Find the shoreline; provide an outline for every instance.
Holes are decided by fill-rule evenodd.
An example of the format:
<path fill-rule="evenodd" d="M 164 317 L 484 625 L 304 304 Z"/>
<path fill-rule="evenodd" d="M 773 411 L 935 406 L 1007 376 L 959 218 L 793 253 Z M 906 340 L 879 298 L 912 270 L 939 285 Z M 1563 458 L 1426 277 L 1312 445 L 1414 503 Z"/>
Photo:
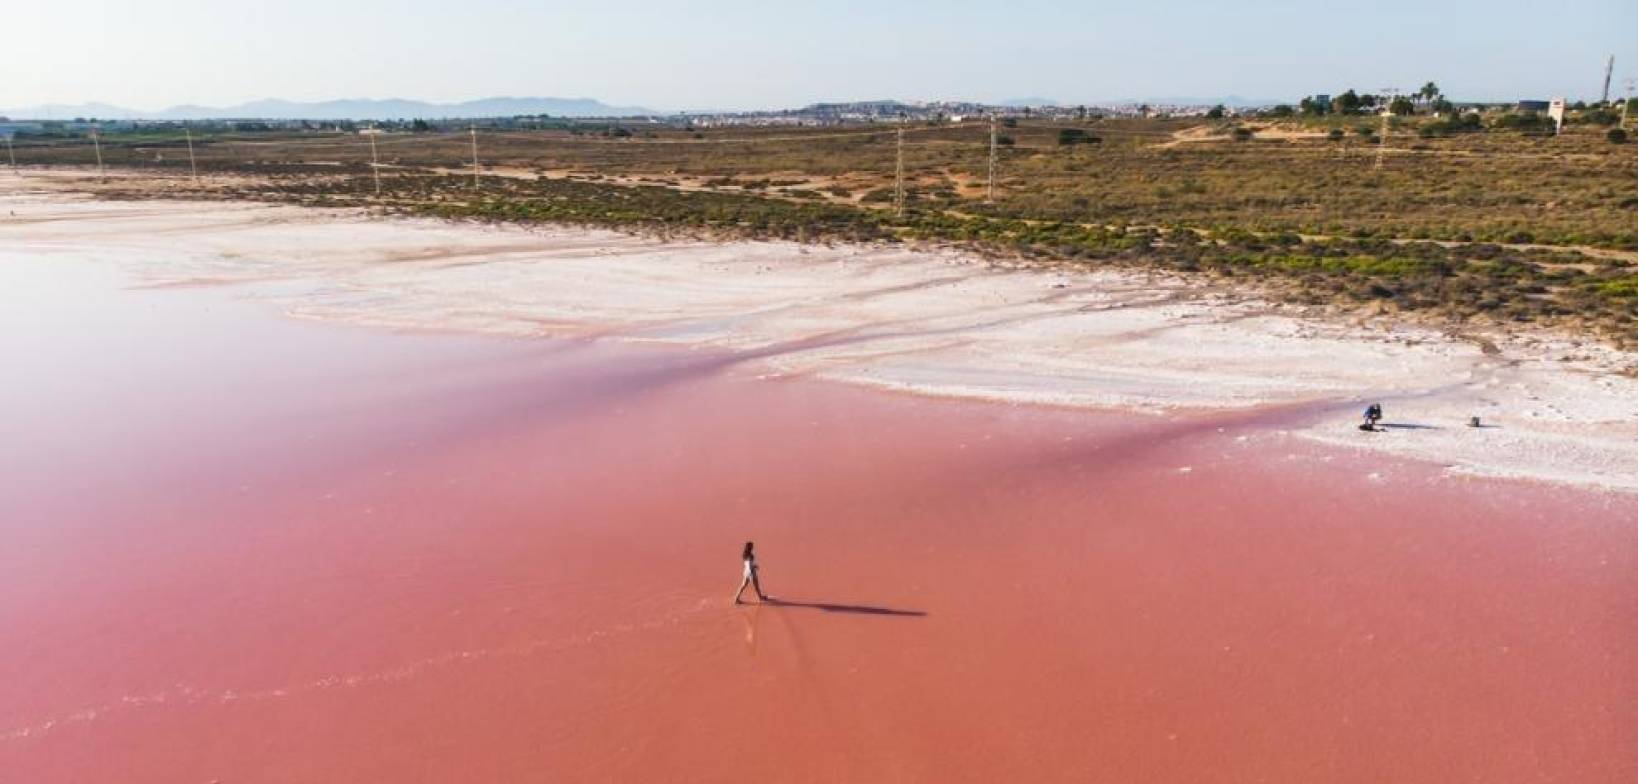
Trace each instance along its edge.
<path fill-rule="evenodd" d="M 1290 309 L 1165 274 L 1008 267 L 957 251 L 766 241 L 665 240 L 594 229 L 481 225 L 240 202 L 102 201 L 36 189 L 0 197 L 5 209 L 22 213 L 4 223 L 0 247 L 163 247 L 176 253 L 131 271 L 148 285 L 212 285 L 279 280 L 281 293 L 257 295 L 292 317 L 402 329 L 509 335 L 573 335 L 718 348 L 759 375 L 798 375 L 918 394 L 1158 413 L 1246 410 L 1300 404 L 1315 408 L 1287 429 L 1303 439 L 1430 462 L 1454 473 L 1563 483 L 1632 492 L 1638 484 L 1638 356 L 1600 344 L 1552 335 L 1521 336 L 1497 346 L 1419 326 L 1376 327 L 1366 322 L 1292 315 Z M 1367 434 L 1354 428 L 1357 410 L 1373 400 L 1385 403 L 1389 431 Z M 1464 426 L 1476 414 L 1490 427 Z"/>

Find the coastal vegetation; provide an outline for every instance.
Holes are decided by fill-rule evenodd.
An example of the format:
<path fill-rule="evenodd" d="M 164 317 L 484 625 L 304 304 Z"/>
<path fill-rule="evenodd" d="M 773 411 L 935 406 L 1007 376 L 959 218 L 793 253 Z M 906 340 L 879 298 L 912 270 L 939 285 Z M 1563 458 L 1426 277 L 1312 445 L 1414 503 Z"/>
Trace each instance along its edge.
<path fill-rule="evenodd" d="M 341 175 L 326 180 L 284 174 L 221 193 L 228 198 L 286 201 L 319 206 L 381 205 L 401 214 L 487 221 L 561 223 L 671 235 L 826 242 L 914 242 L 955 245 L 995 257 L 1086 268 L 1115 267 L 1207 276 L 1226 285 L 1250 286 L 1296 305 L 1401 312 L 1464 325 L 1538 324 L 1564 326 L 1603 336 L 1623 345 L 1638 345 L 1638 266 L 1625 259 L 1543 247 L 1521 247 L 1479 242 L 1451 243 L 1358 236 L 1316 237 L 1287 232 L 1259 232 L 1228 225 L 1209 228 L 1109 224 L 960 213 L 918 203 L 902 213 L 818 201 L 772 198 L 754 193 L 681 190 L 661 184 L 623 185 L 568 179 L 484 178 L 475 194 L 470 177 L 451 175 L 395 178 L 379 198 L 367 177 Z"/>
<path fill-rule="evenodd" d="M 478 130 L 479 180 L 472 180 L 472 135 L 435 129 L 378 135 L 374 140 L 382 192 L 376 195 L 370 137 L 323 131 L 195 134 L 192 159 L 205 179 L 190 185 L 187 139 L 150 132 L 100 139 L 104 166 L 170 175 L 178 187 L 166 193 L 376 208 L 453 218 L 574 223 L 652 232 L 825 241 L 948 243 L 994 255 L 1045 263 L 1139 267 L 1202 275 L 1300 305 L 1413 313 L 1454 324 L 1552 324 L 1638 345 L 1638 154 L 1616 140 L 1596 108 L 1574 112 L 1562 136 L 1541 135 L 1533 112 L 1435 113 L 1437 90 L 1419 93 L 1404 116 L 1360 116 L 1363 97 L 1336 96 L 1322 113 L 1314 100 L 1284 116 L 1044 120 L 1008 117 L 996 139 L 994 199 L 989 198 L 990 128 L 988 122 L 929 122 L 904 127 L 902 212 L 894 176 L 900 151 L 893 126 L 710 128 L 610 123 L 534 131 Z M 96 150 L 84 140 L 23 139 L 16 146 L 19 163 L 92 166 Z"/>

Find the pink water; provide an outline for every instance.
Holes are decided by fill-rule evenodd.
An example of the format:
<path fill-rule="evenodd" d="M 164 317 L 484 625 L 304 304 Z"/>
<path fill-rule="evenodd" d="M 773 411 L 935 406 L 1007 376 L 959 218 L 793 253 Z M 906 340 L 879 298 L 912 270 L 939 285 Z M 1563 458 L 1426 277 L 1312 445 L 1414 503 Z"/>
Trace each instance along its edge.
<path fill-rule="evenodd" d="M 1280 421 L 1303 413 L 1154 418 L 923 399 L 798 380 L 758 381 L 730 355 L 581 342 L 396 334 L 283 319 L 232 289 L 131 290 L 110 268 L 53 259 L 0 258 L 0 436 L 0 782 L 832 781 L 1617 782 L 1638 780 L 1638 500 L 1548 486 L 1445 477 L 1435 468 L 1312 447 L 1278 435 Z M 740 543 L 755 538 L 777 606 L 732 607 Z"/>

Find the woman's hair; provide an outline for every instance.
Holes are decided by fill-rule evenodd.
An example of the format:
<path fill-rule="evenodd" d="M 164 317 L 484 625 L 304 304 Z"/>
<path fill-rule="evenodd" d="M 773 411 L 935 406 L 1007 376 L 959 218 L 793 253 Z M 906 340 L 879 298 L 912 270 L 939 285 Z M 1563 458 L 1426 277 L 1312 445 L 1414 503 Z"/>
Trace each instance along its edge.
<path fill-rule="evenodd" d="M 742 559 L 750 559 L 753 555 L 753 542 L 747 541 L 744 546 L 742 555 Z"/>

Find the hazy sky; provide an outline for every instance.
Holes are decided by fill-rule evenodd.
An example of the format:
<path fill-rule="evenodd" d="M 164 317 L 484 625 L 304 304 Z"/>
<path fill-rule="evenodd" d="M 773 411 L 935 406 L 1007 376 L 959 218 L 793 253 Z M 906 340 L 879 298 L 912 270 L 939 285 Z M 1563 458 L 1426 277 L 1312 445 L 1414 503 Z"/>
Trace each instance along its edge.
<path fill-rule="evenodd" d="M 1390 0 L 1374 2 L 1132 0 L 1120 3 L 1079 0 L 716 2 L 709 0 L 458 0 L 281 0 L 247 3 L 224 0 L 64 0 L 15 3 L 6 11 L 0 106 L 102 101 L 145 110 L 180 103 L 222 105 L 269 97 L 309 100 L 364 96 L 450 101 L 497 95 L 584 97 L 661 109 L 784 107 L 817 101 L 877 98 L 994 100 L 1039 96 L 1071 103 L 1138 97 L 1234 95 L 1280 99 L 1344 88 L 1415 87 L 1431 78 L 1458 100 L 1566 96 L 1596 98 L 1606 56 L 1616 57 L 1616 89 L 1638 70 L 1638 0 Z"/>

